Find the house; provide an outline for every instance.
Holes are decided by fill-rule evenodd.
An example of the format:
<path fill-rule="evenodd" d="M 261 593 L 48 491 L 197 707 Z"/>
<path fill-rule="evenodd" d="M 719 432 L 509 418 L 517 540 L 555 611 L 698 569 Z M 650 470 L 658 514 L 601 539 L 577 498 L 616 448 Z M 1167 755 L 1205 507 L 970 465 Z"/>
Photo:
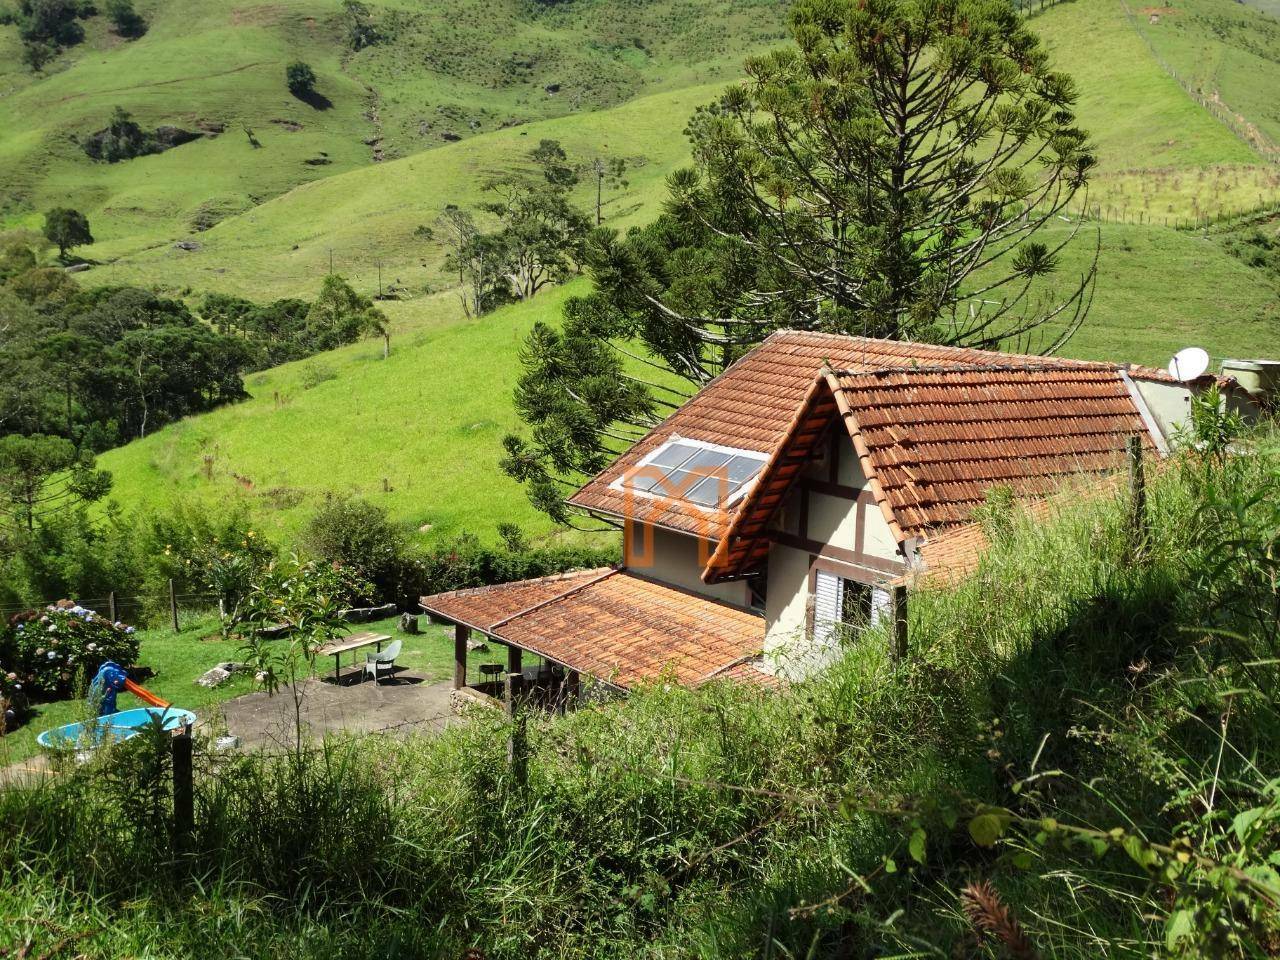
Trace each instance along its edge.
<path fill-rule="evenodd" d="M 664 678 L 691 686 L 722 679 L 768 684 L 814 671 L 839 648 L 839 637 L 889 616 L 900 639 L 907 583 L 932 564 L 969 564 L 981 545 L 970 518 L 992 487 L 1006 484 L 1021 498 L 1043 497 L 1073 477 L 1103 475 L 1123 466 L 1133 436 L 1153 455 L 1163 455 L 1195 392 L 1214 381 L 1211 376 L 1188 384 L 1150 368 L 802 332 L 779 332 L 739 360 L 569 499 L 574 506 L 624 526 L 624 563 L 619 567 L 422 597 L 422 608 L 457 627 L 456 687 L 467 687 L 466 640 L 475 631 L 509 648 L 508 673 L 520 674 L 524 650 L 553 666 L 533 681 L 557 687 L 557 702 L 576 693 L 582 674 L 617 690 Z"/>

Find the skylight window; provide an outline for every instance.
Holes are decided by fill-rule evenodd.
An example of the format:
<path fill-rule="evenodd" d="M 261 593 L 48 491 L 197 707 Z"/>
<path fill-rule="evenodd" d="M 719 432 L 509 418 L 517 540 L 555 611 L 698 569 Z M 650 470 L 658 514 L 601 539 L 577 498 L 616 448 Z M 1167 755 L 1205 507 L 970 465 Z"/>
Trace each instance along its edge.
<path fill-rule="evenodd" d="M 764 454 L 692 440 L 678 438 L 669 441 L 642 459 L 639 464 L 629 469 L 613 486 L 656 498 L 684 501 L 705 509 L 725 508 L 741 497 L 761 470 L 767 459 Z"/>

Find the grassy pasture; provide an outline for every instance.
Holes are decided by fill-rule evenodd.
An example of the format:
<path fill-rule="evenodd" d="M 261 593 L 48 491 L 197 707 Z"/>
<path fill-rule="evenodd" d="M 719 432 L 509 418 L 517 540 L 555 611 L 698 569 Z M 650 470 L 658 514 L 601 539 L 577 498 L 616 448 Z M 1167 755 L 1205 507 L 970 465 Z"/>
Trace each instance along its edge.
<path fill-rule="evenodd" d="M 184 497 L 244 500 L 271 536 L 294 534 L 327 491 L 353 491 L 387 507 L 392 517 L 414 532 L 426 528 L 433 538 L 469 531 L 493 541 L 498 521 L 515 521 L 537 536 L 550 533 L 550 523 L 531 508 L 518 485 L 498 470 L 501 435 L 517 426 L 509 397 L 517 375 L 519 345 L 536 320 L 556 322 L 568 287 L 470 322 L 443 321 L 435 310 L 454 310 L 447 297 L 406 305 L 395 324 L 390 359 L 381 360 L 381 342 L 367 341 L 253 376 L 246 380 L 251 399 L 180 423 L 104 455 L 99 463 L 115 475 L 115 498 L 128 508 L 155 505 Z M 334 378 L 305 389 L 307 369 L 330 373 Z"/>
<path fill-rule="evenodd" d="M 226 220 L 198 237 L 203 249 L 189 252 L 162 245 L 135 251 L 86 275 L 93 282 L 157 283 L 169 291 L 220 290 L 260 299 L 291 295 L 312 296 L 328 267 L 331 250 L 335 269 L 367 293 L 377 291 L 377 262 L 382 261 L 384 280 L 399 280 L 415 293 L 456 282 L 442 273 L 443 244 L 416 239 L 415 228 L 432 223 L 450 202 L 468 208 L 483 200 L 483 181 L 508 174 L 543 137 L 560 140 L 572 158 L 585 159 L 602 152 L 630 159 L 627 189 L 606 191 L 605 215 L 609 224 L 621 228 L 647 220 L 657 212 L 666 175 L 687 159 L 687 148 L 680 131 L 694 108 L 716 96 L 718 85 L 653 95 L 607 111 L 555 119 L 487 134 L 412 156 L 304 185 L 241 216 Z M 594 201 L 594 185 L 583 183 L 577 195 L 583 207 Z"/>
<path fill-rule="evenodd" d="M 230 0 L 140 1 L 138 8 L 150 25 L 144 37 L 127 42 L 111 33 L 102 15 L 85 21 L 86 42 L 68 49 L 39 76 L 22 66 L 16 26 L 0 27 L 0 226 L 37 226 L 41 212 L 58 203 L 86 211 L 100 242 L 86 254 L 100 260 L 150 247 L 165 247 L 190 233 L 194 219 L 242 213 L 301 184 L 445 144 L 443 136 L 464 137 L 551 116 L 585 114 L 641 94 L 724 78 L 736 72 L 745 53 L 780 38 L 783 5 L 775 0 L 726 0 L 693 6 L 668 0 L 622 7 L 598 0 L 544 13 L 525 1 L 371 5 L 386 41 L 352 57 L 344 44 L 340 7 L 331 0 L 299 0 L 254 4 Z M 130 111 L 143 126 L 221 124 L 225 132 L 155 156 L 115 164 L 93 163 L 73 140 L 102 127 L 117 104 Z M 284 65 L 300 58 L 318 73 L 318 106 L 295 99 L 284 86 Z M 375 182 L 395 176 L 375 171 Z"/>

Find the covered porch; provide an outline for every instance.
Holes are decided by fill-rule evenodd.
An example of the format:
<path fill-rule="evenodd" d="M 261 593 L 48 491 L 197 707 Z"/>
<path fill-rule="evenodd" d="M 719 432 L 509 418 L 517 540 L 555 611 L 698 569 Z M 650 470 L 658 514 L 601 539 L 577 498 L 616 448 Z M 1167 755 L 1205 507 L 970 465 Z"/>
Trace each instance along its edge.
<path fill-rule="evenodd" d="M 470 691 L 510 708 L 519 701 L 562 713 L 577 703 L 587 688 L 620 693 L 640 684 L 663 681 L 695 686 L 718 679 L 769 684 L 775 682 L 760 663 L 765 624 L 761 615 L 623 570 L 604 568 L 505 584 L 447 592 L 420 598 L 421 607 L 436 619 L 455 625 L 453 689 Z M 507 648 L 506 670 L 487 668 L 469 670 L 469 644 L 478 635 Z"/>

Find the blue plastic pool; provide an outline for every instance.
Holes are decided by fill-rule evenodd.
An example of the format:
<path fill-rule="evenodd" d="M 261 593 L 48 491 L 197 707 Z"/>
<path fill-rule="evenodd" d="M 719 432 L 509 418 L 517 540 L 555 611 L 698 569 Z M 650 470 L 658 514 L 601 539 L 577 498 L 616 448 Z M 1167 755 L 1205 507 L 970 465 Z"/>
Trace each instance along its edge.
<path fill-rule="evenodd" d="M 192 712 L 174 707 L 164 708 L 148 706 L 117 712 L 87 723 L 74 723 L 47 730 L 38 735 L 37 742 L 41 747 L 51 750 L 92 749 L 104 742 L 124 740 L 134 736 L 154 723 L 156 718 L 160 718 L 164 730 L 169 731 L 194 723 L 197 718 Z"/>

